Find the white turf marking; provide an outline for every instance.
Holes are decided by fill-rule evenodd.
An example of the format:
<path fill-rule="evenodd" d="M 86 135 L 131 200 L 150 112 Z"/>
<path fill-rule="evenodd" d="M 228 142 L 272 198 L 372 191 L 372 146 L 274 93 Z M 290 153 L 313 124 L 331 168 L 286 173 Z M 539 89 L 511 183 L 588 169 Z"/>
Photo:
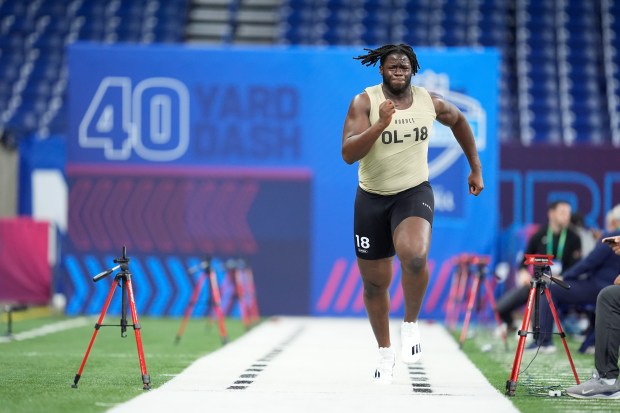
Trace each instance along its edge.
<path fill-rule="evenodd" d="M 0 343 L 7 343 L 13 341 L 21 341 L 38 337 L 66 330 L 83 326 L 89 323 L 89 319 L 83 317 L 72 319 L 46 325 L 41 327 L 12 335 L 8 337 L 0 337 Z"/>
<path fill-rule="evenodd" d="M 100 402 L 95 402 L 95 406 L 102 407 L 112 407 L 118 405 L 118 403 Z"/>
<path fill-rule="evenodd" d="M 378 353 L 368 320 L 355 318 L 306 318 L 284 317 L 269 320 L 219 350 L 196 361 L 183 372 L 160 387 L 113 408 L 109 412 L 120 413 L 142 411 L 153 413 L 174 411 L 193 412 L 215 411 L 264 413 L 317 412 L 368 412 L 409 411 L 413 408 L 422 411 L 518 412 L 509 400 L 493 387 L 458 348 L 455 342 L 441 325 L 421 322 L 423 357 L 422 362 L 409 367 L 400 362 L 398 351 L 393 383 L 387 386 L 375 385 L 372 380 Z M 399 323 L 395 321 L 391 324 L 393 346 L 398 346 Z"/>

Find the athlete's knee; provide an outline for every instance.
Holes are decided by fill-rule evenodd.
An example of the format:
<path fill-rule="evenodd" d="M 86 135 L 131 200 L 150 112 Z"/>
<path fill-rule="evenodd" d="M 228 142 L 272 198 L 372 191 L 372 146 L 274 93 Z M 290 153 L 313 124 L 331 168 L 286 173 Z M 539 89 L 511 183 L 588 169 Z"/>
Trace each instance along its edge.
<path fill-rule="evenodd" d="M 388 291 L 389 286 L 384 283 L 377 283 L 369 281 L 364 281 L 363 284 L 364 290 L 364 294 L 367 298 L 371 298 L 384 295 Z"/>
<path fill-rule="evenodd" d="M 412 273 L 417 274 L 425 270 L 427 266 L 427 259 L 426 254 L 421 253 L 411 252 L 399 258 L 403 267 Z"/>

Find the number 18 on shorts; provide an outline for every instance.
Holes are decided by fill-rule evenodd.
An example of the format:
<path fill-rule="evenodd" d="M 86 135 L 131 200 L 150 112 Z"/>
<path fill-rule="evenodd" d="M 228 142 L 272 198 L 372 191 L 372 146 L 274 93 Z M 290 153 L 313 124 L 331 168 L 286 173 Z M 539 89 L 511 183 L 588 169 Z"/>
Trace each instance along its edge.
<path fill-rule="evenodd" d="M 370 241 L 368 237 L 362 236 L 355 234 L 356 250 L 359 253 L 364 254 L 368 253 L 368 249 L 370 248 Z"/>

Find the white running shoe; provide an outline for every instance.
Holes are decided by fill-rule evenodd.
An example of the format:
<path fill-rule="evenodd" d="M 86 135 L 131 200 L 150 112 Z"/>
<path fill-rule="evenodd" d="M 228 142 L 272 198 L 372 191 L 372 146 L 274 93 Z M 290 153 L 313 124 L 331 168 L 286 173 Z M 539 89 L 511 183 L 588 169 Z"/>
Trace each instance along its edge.
<path fill-rule="evenodd" d="M 401 337 L 402 361 L 405 363 L 410 364 L 418 362 L 422 358 L 422 353 L 420 335 L 418 324 L 417 322 L 403 322 L 401 326 Z"/>
<path fill-rule="evenodd" d="M 384 348 L 386 347 L 379 347 L 379 355 L 378 366 L 375 371 L 374 376 L 374 383 L 376 384 L 387 385 L 391 384 L 393 376 L 393 370 L 395 363 L 395 353 L 392 347 Z"/>

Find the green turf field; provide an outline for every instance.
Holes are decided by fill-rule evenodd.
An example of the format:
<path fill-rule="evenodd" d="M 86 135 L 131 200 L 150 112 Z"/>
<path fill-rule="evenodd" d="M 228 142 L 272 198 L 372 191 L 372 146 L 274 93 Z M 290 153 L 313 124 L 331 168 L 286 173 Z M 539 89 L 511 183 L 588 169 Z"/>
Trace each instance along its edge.
<path fill-rule="evenodd" d="M 144 392 L 133 327 L 128 327 L 126 338 L 121 338 L 120 327 L 101 327 L 76 389 L 71 387 L 93 333 L 96 316 L 85 326 L 26 340 L 0 343 L 0 413 L 102 412 L 117 404 L 130 399 Z M 147 370 L 151 377 L 152 388 L 157 388 L 180 372 L 198 358 L 221 347 L 221 342 L 217 326 L 205 318 L 190 319 L 179 343 L 175 345 L 175 338 L 181 322 L 181 318 L 156 318 L 140 317 L 142 340 Z M 13 324 L 13 334 L 65 320 L 67 317 L 49 316 L 20 320 L 18 313 Z M 239 320 L 229 318 L 226 322 L 229 341 L 239 336 L 246 330 Z M 4 335 L 7 331 L 6 314 L 1 314 L 0 334 Z M 103 324 L 118 324 L 120 316 L 108 315 Z"/>
<path fill-rule="evenodd" d="M 603 412 L 620 412 L 620 400 L 589 400 L 575 399 L 565 394 L 564 389 L 576 383 L 565 350 L 558 335 L 554 339 L 557 350 L 555 354 L 539 354 L 524 352 L 522 359 L 515 396 L 510 397 L 516 407 L 525 413 L 543 412 L 547 413 L 560 412 L 564 413 Z M 495 338 L 491 329 L 478 326 L 473 329 L 473 337 L 467 339 L 463 346 L 463 350 L 489 381 L 493 385 L 504 395 L 507 382 L 511 374 L 518 341 L 516 335 L 508 338 L 508 351 L 504 346 L 501 338 Z M 567 344 L 581 382 L 588 380 L 594 367 L 594 356 L 577 352 L 581 342 L 567 337 Z M 549 390 L 562 390 L 561 397 L 549 397 Z M 460 334 L 460 329 L 452 335 L 458 342 Z"/>
<path fill-rule="evenodd" d="M 101 327 L 77 388 L 71 388 L 74 379 L 94 330 L 95 318 L 90 318 L 85 326 L 26 340 L 0 343 L 0 413 L 63 412 L 100 412 L 143 393 L 141 375 L 133 329 L 128 329 L 126 338 L 120 338 L 120 327 Z M 147 368 L 153 389 L 161 386 L 198 358 L 222 346 L 217 327 L 209 318 L 195 318 L 190 320 L 179 343 L 175 345 L 175 338 L 181 322 L 180 318 L 155 318 L 141 317 L 143 343 Z M 565 395 L 553 398 L 548 396 L 548 389 L 562 389 L 573 384 L 574 380 L 566 355 L 557 339 L 558 351 L 555 355 L 540 354 L 533 360 L 533 354 L 527 353 L 523 356 L 516 394 L 511 400 L 524 413 L 555 412 L 620 412 L 620 401 L 578 400 Z M 505 350 L 500 339 L 494 338 L 490 328 L 475 326 L 470 329 L 474 335 L 466 340 L 463 350 L 496 388 L 503 394 L 512 369 L 517 340 L 513 337 L 509 341 L 509 349 Z M 16 334 L 68 319 L 64 317 L 38 314 L 31 318 L 15 319 L 12 333 Z M 577 353 L 579 342 L 569 340 L 569 345 L 580 379 L 587 380 L 593 367 L 593 356 Z M 245 331 L 239 320 L 229 319 L 226 324 L 229 339 L 233 340 Z M 1 314 L 0 335 L 6 332 L 6 314 Z M 118 323 L 118 316 L 110 315 L 105 320 L 106 325 Z M 491 350 L 481 351 L 490 345 Z M 458 340 L 458 330 L 453 336 Z"/>

